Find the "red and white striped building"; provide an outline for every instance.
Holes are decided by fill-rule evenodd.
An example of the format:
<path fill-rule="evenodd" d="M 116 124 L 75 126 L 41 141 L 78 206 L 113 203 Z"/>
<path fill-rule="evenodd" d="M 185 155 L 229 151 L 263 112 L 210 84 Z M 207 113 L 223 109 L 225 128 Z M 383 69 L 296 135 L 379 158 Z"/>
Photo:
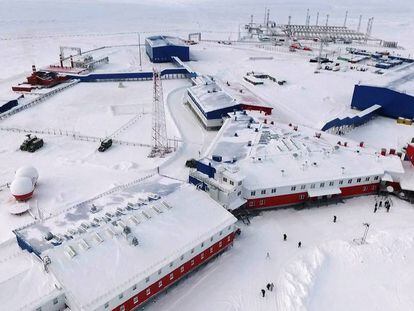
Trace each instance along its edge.
<path fill-rule="evenodd" d="M 81 216 L 91 218 L 69 222 L 69 218 L 76 219 L 80 216 L 77 211 L 71 211 L 72 214 L 64 214 L 16 231 L 20 245 L 37 253 L 46 264 L 47 270 L 59 283 L 64 293 L 66 306 L 72 311 L 95 310 L 109 310 L 124 311 L 137 309 L 149 300 L 194 270 L 231 246 L 235 236 L 235 217 L 202 191 L 191 185 L 178 185 L 174 180 L 175 190 L 165 196 L 152 195 L 149 201 L 124 208 L 117 208 L 111 211 L 109 206 Z M 47 310 L 61 310 L 57 308 Z"/>
<path fill-rule="evenodd" d="M 400 158 L 396 156 L 383 156 L 379 153 L 367 148 L 363 144 L 345 140 L 341 137 L 300 126 L 276 123 L 267 117 L 253 113 L 238 112 L 230 114 L 209 150 L 207 155 L 197 163 L 197 168 L 190 173 L 190 182 L 204 189 L 217 201 L 230 210 L 242 207 L 250 209 L 266 208 L 298 204 L 320 200 L 325 200 L 377 193 L 383 176 L 393 176 L 397 178 L 404 173 Z"/>

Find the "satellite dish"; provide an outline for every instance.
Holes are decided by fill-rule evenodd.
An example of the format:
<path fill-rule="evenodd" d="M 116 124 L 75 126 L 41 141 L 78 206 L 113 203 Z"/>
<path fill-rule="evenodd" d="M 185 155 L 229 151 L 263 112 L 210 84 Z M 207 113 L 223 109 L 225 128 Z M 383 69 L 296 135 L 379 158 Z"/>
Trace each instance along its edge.
<path fill-rule="evenodd" d="M 391 186 L 387 186 L 386 190 L 390 193 L 394 192 L 394 188 Z"/>

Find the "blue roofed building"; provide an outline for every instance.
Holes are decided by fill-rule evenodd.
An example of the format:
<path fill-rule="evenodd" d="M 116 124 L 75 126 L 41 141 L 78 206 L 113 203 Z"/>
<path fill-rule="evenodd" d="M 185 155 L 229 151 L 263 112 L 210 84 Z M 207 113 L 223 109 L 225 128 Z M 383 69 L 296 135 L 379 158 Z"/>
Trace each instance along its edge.
<path fill-rule="evenodd" d="M 146 38 L 145 42 L 146 52 L 152 62 L 155 63 L 171 62 L 173 56 L 178 57 L 182 61 L 190 61 L 189 52 L 189 46 L 185 44 L 185 42 L 179 38 L 175 37 L 167 36 L 159 36 L 153 36 Z"/>

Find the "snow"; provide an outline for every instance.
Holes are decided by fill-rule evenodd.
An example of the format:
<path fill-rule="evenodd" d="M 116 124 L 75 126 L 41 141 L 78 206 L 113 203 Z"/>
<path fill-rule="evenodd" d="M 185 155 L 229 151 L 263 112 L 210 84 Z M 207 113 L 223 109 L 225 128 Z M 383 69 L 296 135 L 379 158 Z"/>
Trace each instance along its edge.
<path fill-rule="evenodd" d="M 321 311 L 338 310 L 411 310 L 414 305 L 414 299 L 411 293 L 414 283 L 413 277 L 414 269 L 410 263 L 414 258 L 414 231 L 411 224 L 414 211 L 411 205 L 402 201 L 393 199 L 393 205 L 389 214 L 382 208 L 374 215 L 373 210 L 376 196 L 352 199 L 338 205 L 304 209 L 286 209 L 264 212 L 257 217 L 252 218 L 250 226 L 241 225 L 242 234 L 231 250 L 215 260 L 165 295 L 161 295 L 155 304 L 150 304 L 147 310 L 225 310 L 292 310 L 296 311 L 309 310 Z M 363 222 L 371 223 L 366 245 L 355 244 L 354 239 L 361 238 L 364 231 Z M 261 299 L 260 289 L 265 287 L 268 282 L 273 282 L 275 286 L 274 292 L 267 292 L 266 297 Z M 288 242 L 283 242 L 283 233 L 288 234 Z M 337 216 L 337 223 L 332 223 L 333 215 Z M 302 249 L 297 248 L 298 241 L 302 241 Z M 270 253 L 270 259 L 266 259 L 266 252 Z"/>
<path fill-rule="evenodd" d="M 319 310 L 402 310 L 414 310 L 412 269 L 414 237 L 412 226 L 413 210 L 411 205 L 396 199 L 390 213 L 372 213 L 373 196 L 345 201 L 340 205 L 301 210 L 289 209 L 267 212 L 253 219 L 250 226 L 241 225 L 243 233 L 233 248 L 148 306 L 148 310 Z M 317 10 L 323 15 L 330 13 L 330 23 L 342 24 L 345 10 L 350 10 L 348 25 L 356 29 L 359 14 L 363 14 L 363 30 L 368 16 L 375 16 L 373 35 L 379 38 L 397 42 L 407 48 L 394 51 L 404 56 L 413 55 L 413 5 L 409 0 L 332 1 L 328 3 L 318 0 L 289 2 L 278 0 L 267 3 L 248 0 L 182 0 L 145 2 L 133 0 L 76 0 L 60 1 L 0 0 L 0 98 L 7 100 L 16 96 L 9 88 L 25 80 L 33 63 L 40 69 L 58 62 L 59 46 L 78 46 L 85 50 L 107 46 L 111 47 L 93 53 L 94 59 L 109 55 L 109 63 L 98 67 L 96 72 L 147 71 L 153 69 L 141 45 L 142 66 L 138 57 L 137 33 L 141 33 L 141 44 L 146 36 L 164 34 L 186 38 L 188 33 L 201 31 L 204 39 L 224 40 L 237 38 L 239 25 L 248 21 L 250 14 L 257 20 L 261 20 L 265 6 L 271 9 L 271 18 L 284 24 L 290 14 L 294 24 L 304 23 L 306 8 L 310 8 L 313 24 Z M 183 104 L 186 89 L 191 84 L 186 81 L 163 81 L 169 137 L 180 139 L 178 151 L 164 159 L 148 159 L 149 148 L 115 145 L 105 154 L 96 153 L 97 142 L 77 141 L 68 136 L 39 134 L 46 142 L 44 147 L 33 155 L 17 150 L 24 137 L 24 133 L 1 131 L 0 164 L 1 177 L 0 243 L 13 237 L 12 230 L 35 221 L 32 215 L 13 216 L 8 211 L 15 203 L 5 185 L 12 180 L 14 172 L 18 167 L 29 163 L 39 169 L 40 177 L 33 199 L 28 203 L 34 216 L 39 210 L 46 216 L 60 214 L 74 205 L 153 173 L 160 166 L 161 173 L 182 180 L 188 179 L 188 169 L 184 167 L 185 160 L 205 154 L 216 133 L 205 131 L 191 111 Z M 190 48 L 193 61 L 188 64 L 195 70 L 244 87 L 273 108 L 273 115 L 277 122 L 298 124 L 318 128 L 332 118 L 353 113 L 349 108 L 354 84 L 392 85 L 397 90 L 412 93 L 412 76 L 414 66 L 404 65 L 377 75 L 370 70 L 363 72 L 351 70 L 341 61 L 342 71 L 314 73 L 315 65 L 308 62 L 316 53 L 288 53 L 286 48 L 263 49 L 254 44 L 224 45 L 211 42 L 203 42 Z M 124 82 L 125 88 L 109 82 L 77 85 L 36 106 L 3 121 L 1 127 L 49 130 L 58 130 L 102 137 L 113 133 L 139 112 L 143 115 L 128 130 L 121 132 L 117 139 L 145 143 L 150 143 L 150 117 L 152 86 L 150 82 Z M 3 308 L 12 310 L 11 304 L 24 304 L 40 298 L 41 290 L 52 292 L 53 281 L 26 255 L 13 261 L 0 262 L 0 299 Z M 353 143 L 363 141 L 366 147 L 378 151 L 382 148 L 401 149 L 414 135 L 414 127 L 396 124 L 395 120 L 379 117 L 347 133 L 343 139 Z M 137 200 L 136 186 L 93 201 L 98 205 L 114 207 L 119 200 Z M 242 80 L 243 76 L 252 70 L 266 73 L 288 82 L 282 87 L 266 79 L 262 86 L 253 86 Z M 219 151 L 228 158 L 246 156 L 245 143 L 232 144 L 227 141 Z M 353 239 L 361 236 L 365 220 L 371 223 L 367 245 L 355 245 Z M 259 292 L 269 280 L 275 283 L 276 291 L 261 300 Z M 404 163 L 403 184 L 412 188 L 412 166 Z M 334 45 L 326 49 L 326 53 L 344 54 L 344 45 Z M 171 179 L 160 179 L 158 188 L 172 185 Z M 279 240 L 284 231 L 289 235 L 287 244 Z M 392 157 L 387 157 L 384 164 L 395 168 Z M 338 216 L 338 224 L 331 223 L 333 213 Z M 40 280 L 41 286 L 31 286 L 33 279 Z M 302 239 L 303 249 L 297 249 L 296 242 Z M 271 252 L 271 260 L 265 260 L 266 251 Z M 0 255 L 9 253 L 0 246 Z M 147 192 L 157 192 L 147 185 Z M 263 56 L 269 59 L 250 59 Z"/>

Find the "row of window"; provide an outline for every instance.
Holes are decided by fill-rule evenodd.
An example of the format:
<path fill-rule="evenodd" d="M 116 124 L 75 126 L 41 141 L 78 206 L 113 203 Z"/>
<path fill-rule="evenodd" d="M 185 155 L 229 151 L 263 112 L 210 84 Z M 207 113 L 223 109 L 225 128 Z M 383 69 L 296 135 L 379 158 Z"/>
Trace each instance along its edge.
<path fill-rule="evenodd" d="M 151 294 L 151 290 L 149 287 L 146 291 L 146 295 L 148 296 Z M 169 275 L 170 280 L 173 280 L 174 276 L 174 274 L 172 271 Z M 124 296 L 122 292 L 118 297 L 119 300 L 123 300 Z M 145 280 L 145 283 L 149 283 L 151 278 L 148 276 Z M 138 297 L 134 297 L 134 304 L 138 304 Z M 162 286 L 162 281 L 161 279 L 158 283 L 158 287 L 161 288 Z M 184 271 L 184 266 L 180 266 L 180 272 L 183 273 Z M 109 302 L 108 302 L 104 305 L 105 309 L 109 308 Z M 133 291 L 136 291 L 137 287 L 136 283 L 132 288 Z M 171 269 L 174 265 L 174 262 L 170 262 L 169 266 Z M 226 231 L 231 231 L 232 227 L 233 226 L 228 226 Z M 206 242 L 202 242 L 201 245 L 201 249 L 203 249 Z M 122 306 L 121 305 L 120 310 L 120 311 L 124 311 L 126 307 Z M 161 275 L 163 269 L 159 269 L 161 270 L 158 270 L 158 275 Z M 180 262 L 184 260 L 184 255 L 183 254 L 180 258 Z M 200 256 L 201 259 L 204 259 L 204 251 Z M 223 231 L 219 231 L 219 236 L 223 236 Z M 214 237 L 210 237 L 210 242 L 214 242 Z M 191 249 L 191 254 L 195 253 L 195 248 Z M 192 259 L 191 262 L 191 266 L 195 265 L 194 264 L 194 259 Z M 210 253 L 213 253 L 213 247 L 210 247 Z M 222 241 L 219 242 L 219 246 L 221 249 L 222 245 Z M 229 242 L 231 238 L 227 237 L 228 241 Z"/>
<path fill-rule="evenodd" d="M 233 180 L 226 178 L 228 177 L 224 177 L 222 178 L 223 182 L 227 182 L 225 183 L 229 182 L 230 185 L 234 186 L 234 184 L 235 184 Z M 242 185 L 242 181 L 239 181 L 238 184 L 240 186 Z"/>
<path fill-rule="evenodd" d="M 54 298 L 53 301 L 53 305 L 57 305 L 59 302 L 58 298 Z M 36 311 L 42 311 L 42 307 L 38 307 L 37 309 L 36 307 Z"/>
<path fill-rule="evenodd" d="M 306 190 L 307 186 L 305 183 L 304 185 L 298 186 L 293 186 L 291 187 L 291 191 L 302 190 Z M 319 188 L 323 188 L 327 184 L 331 187 L 335 185 L 335 181 L 330 181 L 329 183 L 325 182 L 321 182 L 319 185 Z M 267 189 L 263 189 L 259 191 L 261 195 L 265 195 L 269 192 L 268 191 Z M 275 194 L 277 191 L 276 187 L 271 189 L 269 189 L 271 194 Z M 362 182 L 362 178 L 357 178 L 354 183 L 360 183 Z M 348 179 L 346 183 L 351 184 L 354 182 L 354 179 Z M 315 184 L 310 184 L 310 189 L 315 189 L 317 185 L 314 183 Z M 337 185 L 343 185 L 345 180 L 339 180 Z M 364 182 L 369 182 L 371 179 L 371 177 L 366 177 Z M 255 196 L 256 195 L 256 191 L 251 191 L 251 196 Z M 375 181 L 379 180 L 379 176 L 376 176 L 372 179 Z"/>

